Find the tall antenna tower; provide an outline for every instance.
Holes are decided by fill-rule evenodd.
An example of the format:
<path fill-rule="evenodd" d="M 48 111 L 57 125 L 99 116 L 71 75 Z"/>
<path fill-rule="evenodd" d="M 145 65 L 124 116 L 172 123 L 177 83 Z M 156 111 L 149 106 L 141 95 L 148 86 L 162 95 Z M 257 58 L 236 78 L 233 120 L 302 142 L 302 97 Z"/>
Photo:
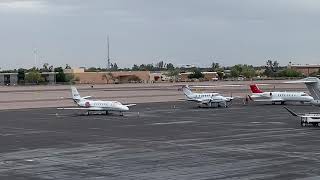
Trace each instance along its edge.
<path fill-rule="evenodd" d="M 107 35 L 107 69 L 110 70 L 111 66 L 110 68 L 111 65 L 110 58 L 110 54 L 109 39 L 109 35 Z"/>

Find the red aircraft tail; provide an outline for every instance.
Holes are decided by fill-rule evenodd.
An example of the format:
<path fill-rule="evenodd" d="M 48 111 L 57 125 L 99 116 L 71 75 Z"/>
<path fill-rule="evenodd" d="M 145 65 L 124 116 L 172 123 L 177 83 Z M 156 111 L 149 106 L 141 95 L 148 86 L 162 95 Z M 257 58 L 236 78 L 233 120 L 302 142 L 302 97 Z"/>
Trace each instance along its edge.
<path fill-rule="evenodd" d="M 252 84 L 254 85 L 250 85 L 250 90 L 251 88 L 252 93 L 262 93 L 264 92 L 260 90 L 256 84 Z"/>

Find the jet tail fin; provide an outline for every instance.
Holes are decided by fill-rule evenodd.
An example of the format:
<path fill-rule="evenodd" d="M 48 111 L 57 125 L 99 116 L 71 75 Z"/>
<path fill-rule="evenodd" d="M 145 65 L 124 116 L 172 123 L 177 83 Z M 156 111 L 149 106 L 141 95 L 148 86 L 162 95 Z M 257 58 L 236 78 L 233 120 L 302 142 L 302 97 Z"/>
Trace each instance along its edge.
<path fill-rule="evenodd" d="M 73 100 L 78 101 L 82 99 L 79 93 L 78 92 L 77 88 L 73 86 L 71 86 L 71 88 L 72 96 Z"/>
<path fill-rule="evenodd" d="M 304 83 L 308 89 L 311 95 L 314 99 L 315 100 L 320 100 L 320 82 L 319 78 L 315 77 L 308 77 L 300 80 L 285 82 L 286 83 L 291 83 L 289 84 L 296 83 Z"/>
<path fill-rule="evenodd" d="M 314 77 L 308 77 L 310 78 L 306 78 L 304 79 L 308 81 L 305 81 L 305 84 L 314 100 L 320 100 L 320 80 L 318 78 Z"/>
<path fill-rule="evenodd" d="M 288 112 L 294 116 L 298 116 L 298 114 L 297 114 L 293 111 L 285 106 L 284 107 Z"/>
<path fill-rule="evenodd" d="M 186 97 L 187 95 L 188 99 L 193 93 L 189 87 L 190 86 L 186 85 L 185 86 L 184 85 L 182 89 Z"/>
<path fill-rule="evenodd" d="M 250 84 L 250 88 L 252 92 L 253 93 L 263 93 L 263 91 L 259 89 L 259 88 L 256 84 L 252 84 L 251 86 Z"/>

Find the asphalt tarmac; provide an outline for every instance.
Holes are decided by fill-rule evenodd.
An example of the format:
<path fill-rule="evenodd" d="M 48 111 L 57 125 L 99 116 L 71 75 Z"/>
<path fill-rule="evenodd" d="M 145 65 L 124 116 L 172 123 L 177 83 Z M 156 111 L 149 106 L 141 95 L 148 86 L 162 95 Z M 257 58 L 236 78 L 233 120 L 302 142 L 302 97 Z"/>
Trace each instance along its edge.
<path fill-rule="evenodd" d="M 95 179 L 143 179 L 147 180 L 170 179 L 192 180 L 199 179 L 320 179 L 320 128 L 312 127 L 301 127 L 298 119 L 292 116 L 280 105 L 243 105 L 236 103 L 228 108 L 213 109 L 209 108 L 197 108 L 195 104 L 186 102 L 171 102 L 169 103 L 151 103 L 139 104 L 122 117 L 115 113 L 107 116 L 99 114 L 88 116 L 76 111 L 63 111 L 52 108 L 12 110 L 0 111 L 0 179 Z M 306 105 L 287 105 L 292 109 L 299 112 L 307 112 L 320 110 L 318 108 Z"/>

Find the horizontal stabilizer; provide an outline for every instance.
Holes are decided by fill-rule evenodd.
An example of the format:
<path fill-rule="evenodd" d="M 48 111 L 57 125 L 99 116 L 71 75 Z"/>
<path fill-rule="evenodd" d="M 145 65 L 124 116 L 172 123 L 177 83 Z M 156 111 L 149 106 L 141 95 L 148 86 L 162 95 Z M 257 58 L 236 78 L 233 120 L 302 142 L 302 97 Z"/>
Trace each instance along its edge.
<path fill-rule="evenodd" d="M 82 97 L 82 99 L 87 99 L 93 97 L 91 96 L 84 96 L 86 97 Z"/>
<path fill-rule="evenodd" d="M 128 105 L 123 105 L 127 107 L 136 106 L 136 104 L 126 104 Z"/>

